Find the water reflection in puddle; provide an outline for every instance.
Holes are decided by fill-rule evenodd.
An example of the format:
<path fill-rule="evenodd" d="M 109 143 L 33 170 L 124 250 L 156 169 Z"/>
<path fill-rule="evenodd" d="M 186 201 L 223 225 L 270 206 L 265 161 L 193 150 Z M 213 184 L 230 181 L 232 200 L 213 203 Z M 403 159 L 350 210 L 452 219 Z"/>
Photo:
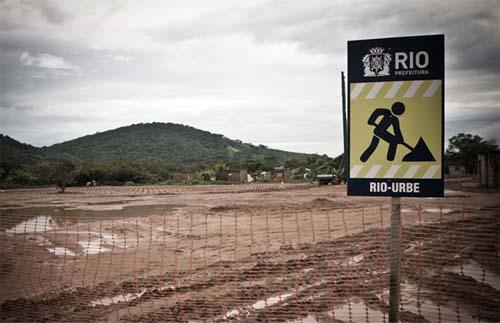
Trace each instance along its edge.
<path fill-rule="evenodd" d="M 290 321 L 290 320 L 286 322 L 291 323 L 317 323 L 322 321 L 317 320 L 316 317 L 317 315 L 309 313 L 308 313 L 306 317 L 301 318 Z M 328 315 L 329 313 L 325 314 L 323 314 L 323 316 L 327 316 L 327 320 L 324 321 L 327 322 L 331 321 L 331 315 Z"/>
<path fill-rule="evenodd" d="M 56 255 L 57 256 L 69 256 L 73 257 L 77 255 L 72 251 L 66 248 L 62 247 L 54 247 L 52 248 L 46 248 L 48 251 Z"/>
<path fill-rule="evenodd" d="M 418 304 L 418 286 L 410 284 L 403 284 L 401 286 L 401 295 L 403 302 L 404 309 L 415 314 L 419 313 L 419 305 L 420 307 L 420 311 L 423 317 L 430 322 L 444 321 L 445 322 L 453 322 L 457 321 L 457 309 L 446 305 L 444 302 L 439 305 L 432 300 L 426 297 L 420 299 L 420 304 Z M 462 322 L 472 322 L 477 321 L 464 310 L 459 307 L 460 315 Z M 421 295 L 432 295 L 436 293 L 422 288 L 420 291 Z M 388 297 L 388 291 L 386 291 Z"/>
<path fill-rule="evenodd" d="M 444 214 L 450 213 L 456 211 L 456 210 L 448 208 L 427 208 L 422 210 L 425 212 L 432 213 L 440 213 L 442 212 Z"/>
<path fill-rule="evenodd" d="M 346 304 L 339 308 L 335 308 L 334 315 L 336 320 L 340 320 L 346 322 L 365 322 L 367 317 L 373 322 L 384 322 L 384 315 L 381 311 L 377 311 L 367 307 L 366 303 L 362 301 L 356 302 L 358 301 L 354 300 L 350 302 L 350 306 Z"/>
<path fill-rule="evenodd" d="M 55 215 L 44 215 L 32 216 L 28 214 L 10 214 L 6 216 L 19 222 L 9 228 L 4 229 L 5 235 L 15 239 L 17 235 L 26 235 L 28 240 L 32 240 L 36 246 L 41 247 L 56 256 L 68 256 L 73 257 L 79 255 L 94 255 L 109 252 L 115 247 L 120 249 L 131 248 L 135 247 L 136 241 L 130 241 L 128 244 L 120 231 L 123 229 L 115 226 L 115 232 L 108 233 L 102 232 L 98 225 L 90 222 L 97 221 L 95 213 L 92 217 L 69 217 L 62 210 L 54 209 Z M 161 214 L 165 212 L 158 212 L 166 209 L 166 207 L 151 206 L 146 208 L 146 214 L 152 213 L 154 209 L 156 214 Z M 136 223 L 134 219 L 123 219 L 122 224 L 135 227 Z M 67 241 L 75 241 L 69 243 L 76 243 L 77 247 L 70 249 L 66 248 Z M 111 223 L 110 218 L 98 219 L 108 221 L 108 225 Z M 103 231 L 109 231 L 111 227 L 107 226 Z"/>
<path fill-rule="evenodd" d="M 272 306 L 293 296 L 292 292 L 289 294 L 285 294 L 269 298 L 265 300 L 262 300 L 258 301 L 252 305 L 253 308 L 257 310 L 263 309 L 268 306 Z"/>
<path fill-rule="evenodd" d="M 36 207 L 14 208 L 0 208 L 0 217 L 5 220 L 0 223 L 0 229 L 5 229 L 7 234 L 37 233 L 47 231 L 55 230 L 66 225 L 73 225 L 107 219 L 111 219 L 133 217 L 133 218 L 150 216 L 155 215 L 165 215 L 181 205 L 145 205 L 127 206 L 120 202 L 114 202 L 114 204 L 102 203 L 102 205 L 89 204 L 76 207 Z"/>
<path fill-rule="evenodd" d="M 45 216 L 41 215 L 43 216 L 38 216 L 21 222 L 16 225 L 12 228 L 6 229 L 7 234 L 11 234 L 36 233 L 42 232 L 49 231 L 53 230 L 56 226 L 55 222 L 53 218 L 49 216 Z"/>
<path fill-rule="evenodd" d="M 463 275 L 471 277 L 479 283 L 483 283 L 483 268 L 480 264 L 473 260 L 469 260 L 462 265 L 463 270 Z M 490 271 L 485 269 L 484 272 L 484 283 L 490 286 L 500 292 L 500 276 Z M 459 264 L 455 266 L 447 266 L 442 269 L 445 271 L 452 272 L 457 274 L 461 274 L 462 270 Z"/>
<path fill-rule="evenodd" d="M 426 209 L 421 209 L 421 212 L 432 213 L 441 213 L 446 214 L 458 211 L 459 210 L 448 208 L 424 208 Z M 419 211 L 416 209 L 409 209 L 405 208 L 400 210 L 403 213 L 416 213 Z"/>
<path fill-rule="evenodd" d="M 400 288 L 400 297 L 402 301 L 402 307 L 406 311 L 410 312 L 416 315 L 421 314 L 426 321 L 431 322 L 436 322 L 440 321 L 445 322 L 456 322 L 459 314 L 462 322 L 477 322 L 460 304 L 455 304 L 459 307 L 452 307 L 446 300 L 441 302 L 439 305 L 427 296 L 425 295 L 434 295 L 434 292 L 425 288 L 419 288 L 415 285 L 406 283 L 401 283 Z M 386 300 L 389 299 L 389 290 L 385 289 L 383 293 Z M 380 299 L 380 293 L 376 296 Z M 372 319 L 370 313 L 370 322 Z M 335 314 L 337 318 L 337 310 Z M 459 313 L 456 312 L 458 308 Z"/>
<path fill-rule="evenodd" d="M 148 290 L 144 289 L 140 291 L 142 292 L 136 293 L 130 293 L 122 295 L 118 295 L 113 297 L 105 297 L 97 300 L 91 301 L 90 306 L 94 307 L 97 306 L 108 306 L 114 304 L 116 304 L 122 302 L 129 302 L 136 299 L 141 297 L 141 296 Z"/>
<path fill-rule="evenodd" d="M 445 196 L 463 197 L 466 197 L 470 194 L 466 192 L 453 190 L 449 189 L 445 189 L 444 192 Z"/>
<path fill-rule="evenodd" d="M 108 252 L 111 250 L 109 248 L 105 248 L 101 242 L 102 241 L 96 240 L 98 241 L 79 241 L 79 244 L 84 254 L 96 254 Z"/>

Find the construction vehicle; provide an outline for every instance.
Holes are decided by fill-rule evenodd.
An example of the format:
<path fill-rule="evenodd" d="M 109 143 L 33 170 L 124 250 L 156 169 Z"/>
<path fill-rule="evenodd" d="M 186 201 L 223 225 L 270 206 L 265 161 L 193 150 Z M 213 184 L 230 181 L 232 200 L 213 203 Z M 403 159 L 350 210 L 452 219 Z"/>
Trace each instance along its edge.
<path fill-rule="evenodd" d="M 319 186 L 332 184 L 331 185 L 341 184 L 341 177 L 338 170 L 330 163 L 328 163 L 316 168 L 316 170 L 315 171 L 317 175 L 316 176 L 318 183 Z"/>
<path fill-rule="evenodd" d="M 339 179 L 336 175 L 332 174 L 318 174 L 317 177 L 319 186 L 333 184 L 331 185 L 340 184 L 340 180 Z"/>

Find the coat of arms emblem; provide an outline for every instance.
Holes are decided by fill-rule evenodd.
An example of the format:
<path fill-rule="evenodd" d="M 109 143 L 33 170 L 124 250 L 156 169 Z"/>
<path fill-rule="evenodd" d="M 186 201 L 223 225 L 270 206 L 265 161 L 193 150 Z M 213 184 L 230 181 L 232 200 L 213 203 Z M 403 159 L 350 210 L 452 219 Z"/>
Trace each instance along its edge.
<path fill-rule="evenodd" d="M 390 69 L 389 65 L 391 61 L 391 55 L 388 53 L 384 53 L 385 49 L 380 47 L 374 47 L 369 50 L 369 53 L 364 56 L 362 60 L 364 67 L 364 76 L 367 77 L 382 76 L 386 76 L 390 75 Z"/>

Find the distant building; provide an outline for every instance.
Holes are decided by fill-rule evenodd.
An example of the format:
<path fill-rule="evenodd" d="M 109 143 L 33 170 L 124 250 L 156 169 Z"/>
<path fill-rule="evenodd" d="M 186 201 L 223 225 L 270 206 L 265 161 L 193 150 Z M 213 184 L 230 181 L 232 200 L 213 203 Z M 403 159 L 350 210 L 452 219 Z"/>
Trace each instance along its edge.
<path fill-rule="evenodd" d="M 496 188 L 500 187 L 500 151 L 492 151 L 485 153 L 480 153 L 478 157 L 478 170 L 479 184 L 483 186 L 492 188 Z"/>
<path fill-rule="evenodd" d="M 247 174 L 247 182 L 251 183 L 255 181 L 254 176 L 250 175 L 252 174 Z"/>
<path fill-rule="evenodd" d="M 466 175 L 466 170 L 465 166 L 461 163 L 457 162 L 449 162 L 448 164 L 449 176 L 452 177 L 461 177 Z"/>
<path fill-rule="evenodd" d="M 189 180 L 193 180 L 194 178 L 194 174 L 192 173 L 186 173 L 177 172 L 173 173 L 170 173 L 169 176 L 169 180 L 177 182 L 182 181 Z"/>
<path fill-rule="evenodd" d="M 248 176 L 247 170 L 221 170 L 217 172 L 217 180 L 225 181 L 236 182 L 242 183 L 247 181 L 247 174 Z"/>
<path fill-rule="evenodd" d="M 271 176 L 272 180 L 277 181 L 285 181 L 289 179 L 290 179 L 292 171 L 289 169 L 282 167 L 275 167 L 271 172 Z"/>
<path fill-rule="evenodd" d="M 270 180 L 271 178 L 271 172 L 269 171 L 261 171 L 261 172 L 257 174 L 256 178 L 262 180 Z"/>

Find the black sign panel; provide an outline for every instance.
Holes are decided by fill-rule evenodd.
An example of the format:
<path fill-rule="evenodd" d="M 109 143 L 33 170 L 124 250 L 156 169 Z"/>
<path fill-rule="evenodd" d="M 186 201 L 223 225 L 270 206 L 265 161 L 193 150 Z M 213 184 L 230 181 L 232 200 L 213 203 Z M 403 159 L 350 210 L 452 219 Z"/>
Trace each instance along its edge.
<path fill-rule="evenodd" d="M 385 196 L 443 196 L 444 190 L 443 176 L 444 108 L 444 35 L 424 36 L 348 41 L 348 154 L 349 162 L 348 195 Z"/>

